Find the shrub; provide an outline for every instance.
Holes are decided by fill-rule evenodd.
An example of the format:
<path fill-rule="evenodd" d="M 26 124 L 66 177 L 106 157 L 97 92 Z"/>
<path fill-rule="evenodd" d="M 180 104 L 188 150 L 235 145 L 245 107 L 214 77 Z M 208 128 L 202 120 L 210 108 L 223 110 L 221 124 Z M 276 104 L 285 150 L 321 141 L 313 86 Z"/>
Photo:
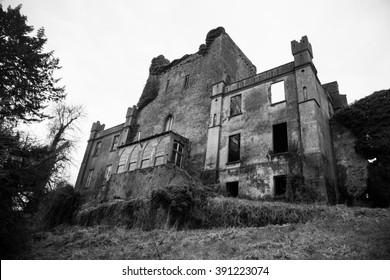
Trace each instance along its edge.
<path fill-rule="evenodd" d="M 4 209 L 1 209 L 0 214 L 0 259 L 12 259 L 27 248 L 27 244 L 29 235 L 29 231 L 26 225 L 27 220 L 26 220 L 21 211 L 12 211 Z"/>
<path fill-rule="evenodd" d="M 80 194 L 74 190 L 72 186 L 68 184 L 63 184 L 63 185 L 48 193 L 47 195 L 41 203 L 39 210 L 37 214 L 37 227 L 42 228 L 49 229 L 61 224 L 65 223 L 72 224 L 75 212 L 81 204 Z"/>
<path fill-rule="evenodd" d="M 369 165 L 368 169 L 367 192 L 368 196 L 371 201 L 372 206 L 377 207 L 386 207 L 390 206 L 390 191 L 389 187 L 390 183 L 389 173 L 390 167 L 390 143 L 388 139 L 390 138 L 390 89 L 375 92 L 368 96 L 355 102 L 350 106 L 339 111 L 335 116 L 336 120 L 351 131 L 356 138 L 354 150 L 367 160 L 376 158 L 375 162 Z"/>
<path fill-rule="evenodd" d="M 205 210 L 207 205 L 207 198 L 212 197 L 216 195 L 212 189 L 196 183 L 190 183 L 189 185 L 179 186 L 168 186 L 153 191 L 151 196 L 150 215 L 152 220 L 157 221 L 156 216 L 158 209 L 162 209 L 164 211 L 166 218 L 166 226 L 171 227 L 181 228 L 185 227 L 190 228 L 197 228 L 204 224 L 206 216 Z"/>

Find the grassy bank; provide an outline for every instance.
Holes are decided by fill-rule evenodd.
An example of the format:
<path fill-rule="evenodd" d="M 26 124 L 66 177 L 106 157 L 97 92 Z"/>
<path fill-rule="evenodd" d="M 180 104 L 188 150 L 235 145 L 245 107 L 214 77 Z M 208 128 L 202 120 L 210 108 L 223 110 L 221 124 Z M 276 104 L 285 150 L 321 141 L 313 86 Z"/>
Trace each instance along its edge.
<path fill-rule="evenodd" d="M 223 227 L 212 229 L 184 230 L 167 230 L 157 229 L 149 231 L 145 231 L 138 229 L 130 229 L 125 226 L 102 225 L 86 227 L 77 226 L 73 227 L 65 226 L 58 227 L 49 232 L 42 232 L 35 234 L 30 253 L 25 254 L 22 258 L 33 259 L 390 259 L 390 209 L 348 208 L 344 206 L 329 207 L 321 205 L 290 205 L 296 209 L 301 209 L 301 213 L 310 213 L 314 211 L 315 215 L 307 214 L 307 220 L 279 225 L 270 225 L 262 227 Z M 282 213 L 287 208 L 285 203 L 270 203 L 266 202 L 262 207 L 278 209 Z M 224 207 L 232 201 L 228 199 L 219 201 Z M 241 202 L 250 204 L 254 207 L 259 203 L 251 202 Z M 222 224 L 228 223 L 223 220 Z"/>

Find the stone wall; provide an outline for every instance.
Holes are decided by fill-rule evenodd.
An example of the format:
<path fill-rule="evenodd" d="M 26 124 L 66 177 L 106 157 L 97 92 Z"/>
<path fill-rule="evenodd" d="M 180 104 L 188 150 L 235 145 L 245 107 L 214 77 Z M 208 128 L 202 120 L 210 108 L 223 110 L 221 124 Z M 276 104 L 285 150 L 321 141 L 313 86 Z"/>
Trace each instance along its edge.
<path fill-rule="evenodd" d="M 192 180 L 187 173 L 173 165 L 165 165 L 161 166 L 141 169 L 130 172 L 125 172 L 117 174 L 113 174 L 108 182 L 99 189 L 97 199 L 101 200 L 124 199 L 126 200 L 136 198 L 149 198 L 153 190 L 166 186 L 173 185 L 186 185 Z"/>
<path fill-rule="evenodd" d="M 344 127 L 334 119 L 332 119 L 331 124 L 336 166 L 338 187 L 344 199 L 353 197 L 355 199 L 364 194 L 367 188 L 367 181 L 368 173 L 367 169 L 368 165 L 368 161 L 355 152 L 354 148 L 356 139 L 349 130 Z"/>
<path fill-rule="evenodd" d="M 173 125 L 172 130 L 182 136 L 190 140 L 190 155 L 186 164 L 186 169 L 193 175 L 197 175 L 201 174 L 203 170 L 206 150 L 207 130 L 209 123 L 210 99 L 211 85 L 221 80 L 223 76 L 227 76 L 234 80 L 245 78 L 254 74 L 255 68 L 233 42 L 227 34 L 224 33 L 215 39 L 206 55 L 192 54 L 170 69 L 158 76 L 161 85 L 158 95 L 155 99 L 139 112 L 138 117 L 138 124 L 143 138 L 163 132 L 165 128 L 165 121 L 168 116 L 173 116 Z M 187 87 L 184 86 L 185 78 L 189 74 L 189 81 Z"/>

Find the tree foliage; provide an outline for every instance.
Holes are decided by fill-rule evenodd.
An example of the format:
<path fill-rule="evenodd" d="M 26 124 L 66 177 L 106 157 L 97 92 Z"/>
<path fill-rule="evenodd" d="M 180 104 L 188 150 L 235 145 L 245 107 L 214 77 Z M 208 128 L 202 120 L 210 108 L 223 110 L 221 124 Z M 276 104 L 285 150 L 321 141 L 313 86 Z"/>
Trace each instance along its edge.
<path fill-rule="evenodd" d="M 335 115 L 337 121 L 349 129 L 350 129 L 357 139 L 355 142 L 355 150 L 367 160 L 376 159 L 373 163 L 370 163 L 368 170 L 367 193 L 374 206 L 385 207 L 390 206 L 390 180 L 388 172 L 390 169 L 390 89 L 376 92 L 356 102 L 350 106 L 342 110 Z"/>
<path fill-rule="evenodd" d="M 0 3 L 0 121 L 15 122 L 20 120 L 29 122 L 42 120 L 46 116 L 42 111 L 50 101 L 59 101 L 65 97 L 64 88 L 56 85 L 58 81 L 54 76 L 54 72 L 59 69 L 59 59 L 54 57 L 52 52 L 44 52 L 44 46 L 47 40 L 43 28 L 38 29 L 36 36 L 31 35 L 34 29 L 32 26 L 27 25 L 27 18 L 20 13 L 21 5 L 14 8 L 8 7 L 5 12 Z"/>
<path fill-rule="evenodd" d="M 47 40 L 43 28 L 38 29 L 37 34 L 32 36 L 33 27 L 27 25 L 27 17 L 21 14 L 21 5 L 14 8 L 8 7 L 5 11 L 0 3 L 0 212 L 0 251 L 8 256 L 13 253 L 17 253 L 15 248 L 24 248 L 23 244 L 16 244 L 16 242 L 24 242 L 26 237 L 24 213 L 35 213 L 40 200 L 53 186 L 53 182 L 59 182 L 59 174 L 70 161 L 69 154 L 74 142 L 68 133 L 76 128 L 75 123 L 84 114 L 81 106 L 70 106 L 60 102 L 65 98 L 64 88 L 57 85 L 59 80 L 54 77 L 55 71 L 59 69 L 59 60 L 53 56 L 53 52 L 45 52 L 44 47 Z M 54 103 L 59 103 L 54 112 L 50 125 L 49 145 L 43 144 L 27 135 L 17 131 L 17 127 L 20 122 L 28 123 L 37 122 L 50 118 L 44 111 L 47 106 Z"/>
<path fill-rule="evenodd" d="M 378 91 L 358 101 L 337 113 L 335 117 L 342 124 L 349 129 L 356 136 L 357 140 L 355 144 L 355 148 L 357 152 L 367 159 L 377 158 L 377 162 L 390 162 L 390 89 Z"/>

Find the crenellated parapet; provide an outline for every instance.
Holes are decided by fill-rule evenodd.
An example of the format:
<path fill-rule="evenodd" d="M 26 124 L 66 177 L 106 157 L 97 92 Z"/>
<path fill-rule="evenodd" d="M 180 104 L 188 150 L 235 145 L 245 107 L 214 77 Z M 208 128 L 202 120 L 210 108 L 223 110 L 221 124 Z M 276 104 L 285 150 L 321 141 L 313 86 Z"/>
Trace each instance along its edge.
<path fill-rule="evenodd" d="M 307 36 L 303 36 L 299 42 L 295 41 L 297 40 L 291 41 L 291 49 L 292 53 L 294 56 L 294 60 L 295 66 L 299 66 L 311 62 L 313 58 L 313 54 L 312 47 L 309 41 Z"/>

